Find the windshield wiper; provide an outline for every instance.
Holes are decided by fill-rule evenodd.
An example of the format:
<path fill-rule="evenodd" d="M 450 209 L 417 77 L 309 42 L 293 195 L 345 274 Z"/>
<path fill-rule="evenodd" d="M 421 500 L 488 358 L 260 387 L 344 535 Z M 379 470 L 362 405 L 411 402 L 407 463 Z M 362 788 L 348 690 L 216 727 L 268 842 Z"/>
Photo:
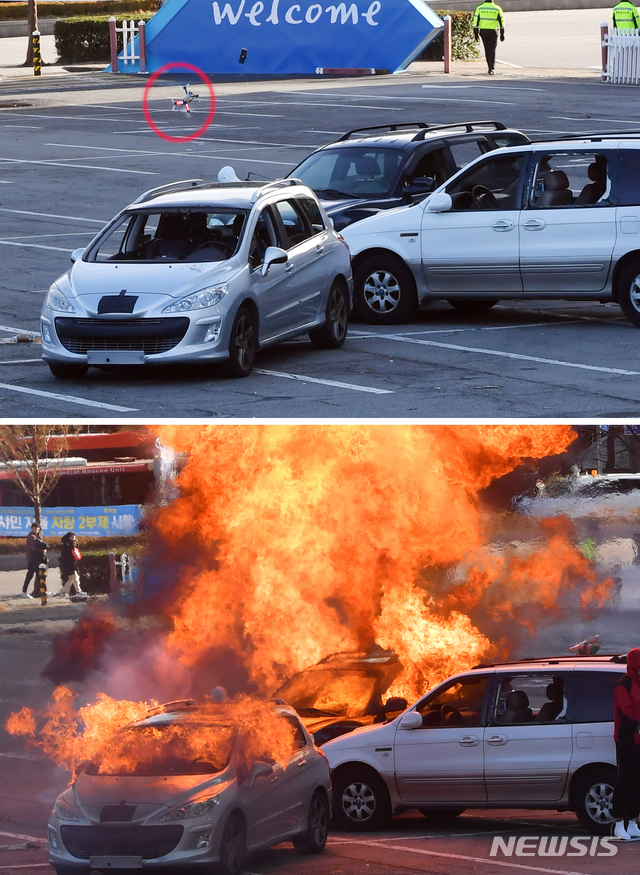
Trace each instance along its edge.
<path fill-rule="evenodd" d="M 315 192 L 319 197 L 338 198 L 344 197 L 353 198 L 360 198 L 360 195 L 351 193 L 343 192 L 336 189 L 329 188 L 325 189 L 315 190 Z"/>
<path fill-rule="evenodd" d="M 334 712 L 319 709 L 311 707 L 309 708 L 296 708 L 299 714 L 303 716 L 340 716 Z"/>

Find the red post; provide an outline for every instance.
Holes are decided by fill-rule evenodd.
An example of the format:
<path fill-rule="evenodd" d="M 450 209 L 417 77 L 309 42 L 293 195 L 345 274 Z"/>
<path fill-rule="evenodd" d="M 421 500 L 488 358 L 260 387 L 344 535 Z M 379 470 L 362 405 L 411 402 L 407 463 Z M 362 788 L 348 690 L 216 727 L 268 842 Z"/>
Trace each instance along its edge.
<path fill-rule="evenodd" d="M 452 49 L 451 38 L 451 16 L 447 15 L 444 18 L 444 73 L 449 73 L 450 69 Z"/>
<path fill-rule="evenodd" d="M 146 73 L 146 25 L 144 21 L 139 21 L 138 26 L 139 54 L 139 73 Z"/>
<path fill-rule="evenodd" d="M 605 38 L 608 34 L 608 24 L 602 23 L 600 28 L 601 32 L 601 42 L 602 64 L 602 71 L 601 78 L 606 80 L 608 64 L 608 46 L 605 41 Z"/>
<path fill-rule="evenodd" d="M 117 43 L 116 24 L 116 20 L 113 16 L 109 18 L 109 27 L 110 49 L 112 72 L 117 73 L 118 71 L 118 54 Z"/>

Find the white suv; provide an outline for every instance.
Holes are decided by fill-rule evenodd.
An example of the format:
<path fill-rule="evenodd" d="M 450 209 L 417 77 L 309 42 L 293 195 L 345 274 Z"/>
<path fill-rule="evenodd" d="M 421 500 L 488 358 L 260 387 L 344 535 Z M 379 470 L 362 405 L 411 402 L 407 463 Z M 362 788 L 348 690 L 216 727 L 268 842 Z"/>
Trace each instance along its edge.
<path fill-rule="evenodd" d="M 616 773 L 613 734 L 613 688 L 625 671 L 624 656 L 558 657 L 493 665 L 482 665 L 444 681 L 398 717 L 387 723 L 363 727 L 322 745 L 331 767 L 334 798 L 334 818 L 341 827 L 360 831 L 383 828 L 392 813 L 416 808 L 429 817 L 453 818 L 467 808 L 521 808 L 572 811 L 592 834 L 608 834 L 611 828 L 611 802 Z"/>
<path fill-rule="evenodd" d="M 381 213 L 348 226 L 343 232 L 351 250 L 354 273 L 354 302 L 356 315 L 372 323 L 393 324 L 411 319 L 419 303 L 443 298 L 456 307 L 470 311 L 486 309 L 501 299 L 547 299 L 617 301 L 628 319 L 640 328 L 640 138 L 605 135 L 516 145 L 492 151 L 468 165 L 421 202 Z"/>

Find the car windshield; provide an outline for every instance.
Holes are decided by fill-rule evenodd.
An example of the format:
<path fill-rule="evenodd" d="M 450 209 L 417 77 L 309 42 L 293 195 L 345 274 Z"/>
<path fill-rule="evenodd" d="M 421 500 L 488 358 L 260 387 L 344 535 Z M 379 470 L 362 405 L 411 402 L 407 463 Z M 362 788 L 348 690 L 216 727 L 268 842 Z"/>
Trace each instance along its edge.
<path fill-rule="evenodd" d="M 214 774 L 223 770 L 229 762 L 237 732 L 234 726 L 223 724 L 197 723 L 180 721 L 155 724 L 144 724 L 127 727 L 112 740 L 100 759 L 87 765 L 85 772 L 90 775 L 121 776 L 165 776 Z"/>
<path fill-rule="evenodd" d="M 403 158 L 403 152 L 398 150 L 360 146 L 349 148 L 327 149 L 314 153 L 302 162 L 290 175 L 300 180 L 314 190 L 321 199 L 338 199 L 342 197 L 351 197 L 364 198 L 389 195 L 391 191 Z"/>
<path fill-rule="evenodd" d="M 208 209 L 199 208 L 166 211 L 138 210 L 126 212 L 101 236 L 87 254 L 86 260 L 97 262 L 115 262 L 128 261 L 161 262 L 185 261 L 200 262 L 217 262 L 226 260 L 236 252 L 241 238 L 247 211 L 236 209 Z"/>
<path fill-rule="evenodd" d="M 378 678 L 375 674 L 362 670 L 328 669 L 305 670 L 294 676 L 281 687 L 277 695 L 285 700 L 303 716 L 324 715 L 338 716 L 357 715 L 364 712 L 374 692 Z"/>

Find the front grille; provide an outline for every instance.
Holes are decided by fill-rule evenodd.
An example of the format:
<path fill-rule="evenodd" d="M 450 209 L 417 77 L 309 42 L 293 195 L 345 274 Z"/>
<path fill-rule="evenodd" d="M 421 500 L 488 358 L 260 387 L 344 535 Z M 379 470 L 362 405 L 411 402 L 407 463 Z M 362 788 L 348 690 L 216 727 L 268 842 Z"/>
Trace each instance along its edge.
<path fill-rule="evenodd" d="M 189 319 L 185 317 L 161 319 L 129 320 L 114 320 L 74 319 L 65 317 L 55 319 L 55 329 L 61 343 L 68 351 L 78 354 L 85 354 L 90 350 L 113 351 L 119 350 L 132 351 L 142 351 L 148 355 L 163 353 L 175 347 L 184 338 L 189 326 Z"/>
<path fill-rule="evenodd" d="M 70 855 L 80 859 L 102 856 L 139 856 L 146 860 L 162 857 L 175 849 L 181 840 L 183 833 L 183 825 L 120 827 L 106 828 L 95 826 L 79 826 L 61 825 L 61 837 L 64 845 Z"/>

